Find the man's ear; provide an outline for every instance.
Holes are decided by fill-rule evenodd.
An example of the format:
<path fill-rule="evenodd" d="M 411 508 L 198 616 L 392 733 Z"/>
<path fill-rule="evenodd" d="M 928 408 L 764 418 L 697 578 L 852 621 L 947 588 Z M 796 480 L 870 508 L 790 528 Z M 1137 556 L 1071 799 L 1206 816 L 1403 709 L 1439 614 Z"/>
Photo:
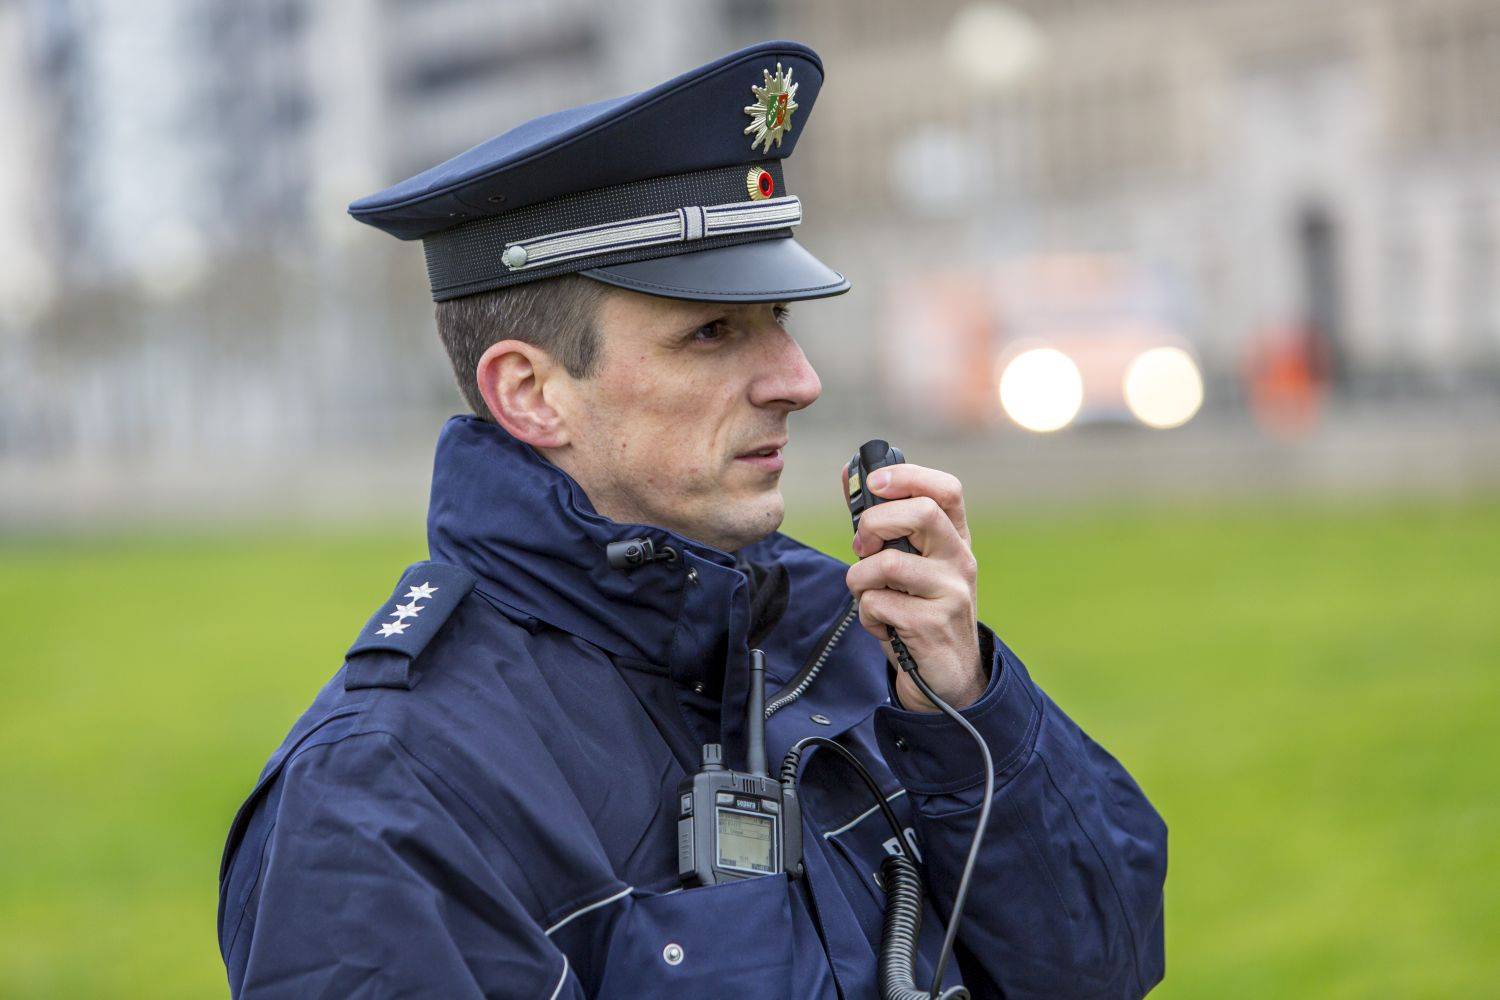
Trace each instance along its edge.
<path fill-rule="evenodd" d="M 535 346 L 518 340 L 504 340 L 491 345 L 481 357 L 476 366 L 477 386 L 492 416 L 506 431 L 519 440 L 538 448 L 557 448 L 569 443 L 564 417 L 547 401 L 548 381 L 566 375 L 546 352 Z"/>

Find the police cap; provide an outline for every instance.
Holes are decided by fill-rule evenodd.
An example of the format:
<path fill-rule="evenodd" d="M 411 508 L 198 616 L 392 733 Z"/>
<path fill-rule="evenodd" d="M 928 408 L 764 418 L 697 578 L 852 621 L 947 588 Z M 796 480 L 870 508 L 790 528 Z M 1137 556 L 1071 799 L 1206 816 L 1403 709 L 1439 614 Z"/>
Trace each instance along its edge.
<path fill-rule="evenodd" d="M 818 54 L 800 43 L 774 40 L 745 48 L 642 92 L 536 118 L 348 207 L 352 217 L 405 240 L 422 239 L 434 301 L 438 301 L 570 273 L 649 294 L 707 301 L 770 302 L 823 297 L 847 291 L 849 283 L 790 238 L 802 218 L 802 203 L 789 189 L 780 166 L 804 132 L 824 76 Z"/>

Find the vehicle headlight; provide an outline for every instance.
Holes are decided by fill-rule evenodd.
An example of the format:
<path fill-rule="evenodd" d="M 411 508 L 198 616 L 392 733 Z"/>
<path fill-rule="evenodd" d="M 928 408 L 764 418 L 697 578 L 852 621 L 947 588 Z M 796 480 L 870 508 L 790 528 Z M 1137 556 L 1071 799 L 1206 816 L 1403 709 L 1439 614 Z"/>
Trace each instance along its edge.
<path fill-rule="evenodd" d="M 1083 399 L 1083 381 L 1077 365 L 1063 352 L 1054 348 L 1034 348 L 1019 354 L 1006 365 L 999 380 L 999 395 L 1003 409 L 1012 420 L 1025 429 L 1038 432 L 1050 432 L 1066 427 L 1079 412 Z"/>
<path fill-rule="evenodd" d="M 1164 346 L 1150 349 L 1137 356 L 1128 367 L 1124 377 L 1123 390 L 1126 403 L 1132 414 L 1145 425 L 1159 430 L 1179 427 L 1192 419 L 1202 405 L 1204 390 L 1201 374 L 1193 358 L 1181 348 Z"/>

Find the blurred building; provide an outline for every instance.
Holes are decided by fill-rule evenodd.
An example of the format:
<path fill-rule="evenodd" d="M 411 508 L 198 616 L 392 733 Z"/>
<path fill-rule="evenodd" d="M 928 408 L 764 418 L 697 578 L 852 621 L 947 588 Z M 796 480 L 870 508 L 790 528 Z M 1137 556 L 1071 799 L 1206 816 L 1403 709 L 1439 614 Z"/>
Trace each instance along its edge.
<path fill-rule="evenodd" d="M 424 418 L 461 408 L 433 334 L 420 252 L 349 220 L 345 204 L 550 109 L 640 89 L 770 29 L 767 2 L 648 0 L 625 7 L 574 0 L 267 0 L 0 0 L 0 118 L 15 139 L 0 152 L 0 204 L 24 229 L 0 250 L 0 320 L 10 332 L 0 343 L 0 455 L 109 456 L 238 448 L 264 452 L 378 442 Z"/>
<path fill-rule="evenodd" d="M 71 288 L 135 277 L 165 294 L 194 281 L 217 252 L 236 247 L 254 235 L 266 241 L 284 239 L 296 230 L 307 184 L 311 99 L 302 51 L 305 8 L 297 2 L 238 5 L 189 0 L 139 0 L 130 4 L 54 0 L 25 5 L 31 21 L 36 89 L 50 122 L 48 224 L 55 231 L 56 265 Z"/>
<path fill-rule="evenodd" d="M 11 238 L 0 240 L 0 338 L 8 330 L 16 330 L 32 320 L 50 297 L 53 276 L 43 206 L 49 199 L 38 196 L 38 189 L 46 190 L 42 144 L 46 135 L 46 117 L 37 106 L 35 81 L 27 57 L 28 35 L 24 12 L 16 3 L 0 3 L 0 133 L 7 137 L 0 145 L 0 217 L 6 218 Z"/>
<path fill-rule="evenodd" d="M 0 459 L 130 460 L 134 455 L 281 455 L 429 437 L 435 419 L 462 408 L 434 336 L 420 253 L 346 218 L 345 204 L 546 110 L 629 92 L 751 40 L 802 37 L 821 51 L 831 71 L 817 108 L 817 136 L 788 169 L 809 207 L 802 237 L 856 281 L 838 305 L 807 304 L 793 323 L 844 412 L 814 411 L 809 419 L 890 419 L 892 394 L 855 391 L 944 363 L 963 371 L 966 421 L 986 407 L 988 364 L 1004 352 L 1008 317 L 963 296 L 1001 293 L 1071 260 L 1095 260 L 1125 288 L 1152 288 L 1148 320 L 1193 348 L 1210 383 L 1206 407 L 1224 407 L 1248 358 L 1277 337 L 1315 336 L 1347 394 L 1492 392 L 1500 374 L 1500 207 L 1491 182 L 1500 163 L 1500 124 L 1487 105 L 1500 77 L 1500 4 L 1473 0 L 1018 0 L 1012 3 L 875 0 L 505 0 L 0 0 L 0 203 L 14 235 L 0 244 Z M 948 288 L 951 345 L 912 352 L 906 306 Z"/>
<path fill-rule="evenodd" d="M 866 283 L 888 288 L 986 263 L 1082 252 L 1123 256 L 1175 290 L 1175 319 L 1213 373 L 1236 373 L 1260 342 L 1293 332 L 1318 338 L 1336 382 L 1352 392 L 1451 389 L 1468 379 L 1493 388 L 1500 373 L 1500 208 L 1493 182 L 1500 165 L 1500 120 L 1490 107 L 1500 82 L 1500 5 L 1490 0 L 1216 0 L 1021 0 L 1008 4 L 939 0 L 919 5 L 893 0 L 784 4 L 791 34 L 810 39 L 833 69 L 818 108 L 819 134 L 796 174 L 839 249 L 831 255 Z M 849 329 L 881 329 L 889 299 L 865 296 Z"/>

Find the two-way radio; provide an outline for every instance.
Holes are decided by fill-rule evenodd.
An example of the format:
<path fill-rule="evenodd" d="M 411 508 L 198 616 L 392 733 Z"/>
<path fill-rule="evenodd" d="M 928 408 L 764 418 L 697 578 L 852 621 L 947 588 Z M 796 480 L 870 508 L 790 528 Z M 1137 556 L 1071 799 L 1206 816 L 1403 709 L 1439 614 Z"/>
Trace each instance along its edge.
<path fill-rule="evenodd" d="M 724 767 L 721 744 L 704 744 L 700 769 L 679 784 L 678 855 L 679 876 L 686 887 L 704 886 L 782 872 L 797 878 L 802 867 L 800 810 L 794 786 L 785 786 L 767 773 L 764 738 L 764 653 L 758 649 L 750 650 L 750 690 L 747 702 L 747 772 L 734 771 Z"/>
<path fill-rule="evenodd" d="M 746 721 L 746 772 L 725 767 L 721 743 L 704 744 L 699 770 L 683 779 L 678 788 L 678 870 L 684 886 L 692 888 L 781 873 L 795 879 L 803 875 L 801 813 L 797 788 L 802 757 L 809 747 L 825 748 L 851 764 L 871 793 L 895 835 L 897 852 L 882 859 L 882 885 L 887 895 L 877 974 L 882 1000 L 968 1000 L 969 993 L 963 986 L 941 989 L 992 802 L 993 782 L 987 782 L 975 833 L 961 877 L 930 991 L 915 987 L 915 959 L 922 912 L 922 879 L 906 845 L 906 836 L 884 793 L 861 761 L 843 745 L 827 737 L 811 736 L 798 740 L 785 754 L 778 777 L 768 775 L 765 750 L 764 653 L 751 649 Z M 856 532 L 861 515 L 885 500 L 869 491 L 867 479 L 877 469 L 905 462 L 901 452 L 880 439 L 864 443 L 846 468 L 848 505 Z M 987 774 L 994 774 L 990 751 L 976 730 L 928 686 L 900 636 L 891 628 L 888 636 L 900 666 L 932 704 L 958 723 L 980 744 Z M 622 547 L 617 555 L 622 566 L 634 566 L 663 557 L 643 548 L 629 551 Z M 885 541 L 886 546 L 915 553 L 907 538 Z"/>

